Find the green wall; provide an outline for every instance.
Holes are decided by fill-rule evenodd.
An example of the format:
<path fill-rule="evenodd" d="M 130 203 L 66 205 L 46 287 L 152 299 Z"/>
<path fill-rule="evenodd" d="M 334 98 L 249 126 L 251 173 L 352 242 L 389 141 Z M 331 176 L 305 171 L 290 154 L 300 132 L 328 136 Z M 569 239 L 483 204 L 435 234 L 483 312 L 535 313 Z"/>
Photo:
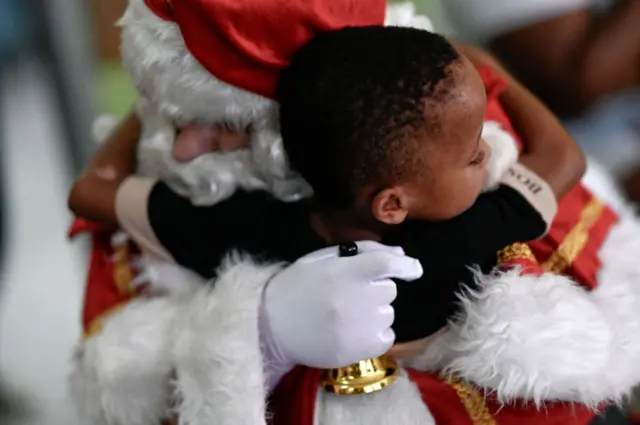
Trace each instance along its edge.
<path fill-rule="evenodd" d="M 110 114 L 118 116 L 123 116 L 132 106 L 136 98 L 136 92 L 127 73 L 117 61 L 111 62 L 106 61 L 100 64 L 96 78 L 98 98 L 98 106 L 100 114 Z"/>

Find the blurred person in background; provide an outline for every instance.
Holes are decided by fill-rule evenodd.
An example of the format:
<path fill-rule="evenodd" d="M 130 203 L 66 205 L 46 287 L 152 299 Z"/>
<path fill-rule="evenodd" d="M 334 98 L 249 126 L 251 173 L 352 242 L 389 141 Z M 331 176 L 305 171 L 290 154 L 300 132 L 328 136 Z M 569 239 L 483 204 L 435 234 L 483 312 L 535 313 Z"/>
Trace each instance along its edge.
<path fill-rule="evenodd" d="M 4 264 L 5 232 L 6 215 L 5 210 L 5 188 L 3 146 L 5 142 L 4 138 L 3 111 L 3 106 L 4 97 L 2 91 L 4 76 L 8 69 L 14 65 L 21 49 L 27 37 L 29 27 L 23 0 L 0 0 L 0 269 Z M 14 399 L 8 393 L 2 382 L 2 378 L 0 375 L 0 422 L 4 423 L 17 413 L 14 403 Z M 1 280 L 0 282 L 0 293 L 1 291 Z"/>
<path fill-rule="evenodd" d="M 20 51 L 26 42 L 29 27 L 23 0 L 0 0 L 0 117 L 2 117 L 3 112 L 3 103 L 4 97 L 2 91 L 2 85 L 5 74 L 9 68 L 15 64 Z M 0 120 L 0 265 L 2 264 L 4 248 L 5 232 L 5 226 L 4 195 L 5 191 L 4 184 L 3 150 L 1 147 L 4 143 L 4 128 L 3 121 Z"/>
<path fill-rule="evenodd" d="M 566 121 L 568 128 L 589 155 L 606 167 L 623 185 L 633 202 L 640 202 L 640 54 L 640 0 L 445 0 L 443 4 L 455 28 L 465 40 L 482 43 L 488 47 L 531 89 L 557 114 Z"/>

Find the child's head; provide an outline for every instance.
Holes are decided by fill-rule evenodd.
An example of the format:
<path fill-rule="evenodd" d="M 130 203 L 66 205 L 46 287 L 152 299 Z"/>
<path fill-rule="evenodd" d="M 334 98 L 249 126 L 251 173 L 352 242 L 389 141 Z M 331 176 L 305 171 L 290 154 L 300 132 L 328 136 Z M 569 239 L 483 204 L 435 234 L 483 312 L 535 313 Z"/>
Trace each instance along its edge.
<path fill-rule="evenodd" d="M 396 27 L 359 27 L 340 30 L 319 35 L 296 53 L 289 68 L 283 72 L 277 92 L 280 108 L 283 141 L 292 165 L 312 186 L 319 202 L 327 207 L 362 211 L 387 224 L 400 224 L 406 217 L 430 220 L 446 219 L 460 214 L 474 203 L 485 183 L 487 176 L 485 163 L 490 153 L 487 145 L 481 139 L 485 101 L 485 89 L 473 66 L 439 35 L 416 29 Z"/>

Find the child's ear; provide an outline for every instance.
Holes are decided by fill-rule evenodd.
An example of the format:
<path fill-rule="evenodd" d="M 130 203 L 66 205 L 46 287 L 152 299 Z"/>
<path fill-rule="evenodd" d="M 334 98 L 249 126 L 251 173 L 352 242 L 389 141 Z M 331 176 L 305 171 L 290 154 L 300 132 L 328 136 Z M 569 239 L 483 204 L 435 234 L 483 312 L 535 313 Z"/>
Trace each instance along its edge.
<path fill-rule="evenodd" d="M 408 213 L 409 199 L 407 195 L 403 189 L 397 186 L 391 188 L 385 189 L 378 193 L 374 198 L 372 202 L 372 213 L 375 218 L 381 222 L 393 225 L 402 223 L 406 218 Z"/>

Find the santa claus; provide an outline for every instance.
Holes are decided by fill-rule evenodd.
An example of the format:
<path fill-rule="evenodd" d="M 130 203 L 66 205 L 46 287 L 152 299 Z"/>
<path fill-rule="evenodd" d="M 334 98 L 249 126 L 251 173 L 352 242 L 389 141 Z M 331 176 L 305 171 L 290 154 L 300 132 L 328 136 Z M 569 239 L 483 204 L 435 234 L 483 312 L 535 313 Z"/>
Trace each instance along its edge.
<path fill-rule="evenodd" d="M 74 231 L 92 230 L 95 246 L 88 285 L 85 315 L 86 338 L 79 346 L 71 384 L 75 401 L 87 415 L 104 424 L 154 424 L 177 415 L 183 423 L 265 424 L 266 397 L 273 384 L 295 364 L 317 367 L 340 366 L 385 352 L 392 342 L 369 314 L 375 293 L 362 291 L 360 320 L 345 321 L 332 306 L 349 287 L 390 277 L 410 278 L 419 274 L 419 266 L 395 249 L 363 244 L 364 255 L 374 256 L 382 267 L 367 268 L 371 261 L 337 258 L 335 248 L 315 253 L 283 269 L 281 265 L 260 265 L 236 257 L 219 272 L 213 285 L 203 285 L 201 278 L 162 263 L 161 252 L 143 252 L 145 274 L 135 279 L 131 264 L 137 249 L 124 236 L 87 222 L 77 222 Z M 583 424 L 592 413 L 575 406 L 593 406 L 623 397 L 640 378 L 640 322 L 634 315 L 640 304 L 640 268 L 631 254 L 640 248 L 640 224 L 630 211 L 615 213 L 579 186 L 561 201 L 559 214 L 548 237 L 531 246 L 516 246 L 504 252 L 504 262 L 539 264 L 543 271 L 564 273 L 590 288 L 580 288 L 570 278 L 549 274 L 522 277 L 516 272 L 480 278 L 482 290 L 463 296 L 461 315 L 443 332 L 435 336 L 393 386 L 374 394 L 349 397 L 328 395 L 320 391 L 317 371 L 296 368 L 281 383 L 272 400 L 277 420 L 292 423 L 335 423 L 424 424 L 499 423 L 526 417 L 539 422 L 555 411 L 558 424 L 578 418 Z M 123 58 L 142 96 L 137 112 L 143 128 L 134 120 L 125 123 L 116 136 L 136 143 L 141 132 L 138 173 L 162 179 L 197 205 L 215 203 L 231 195 L 236 187 L 268 190 L 282 200 L 295 200 L 310 194 L 307 185 L 288 169 L 278 134 L 276 103 L 270 99 L 275 78 L 290 54 L 316 32 L 351 25 L 379 25 L 385 23 L 426 27 L 428 20 L 415 16 L 409 5 L 386 8 L 381 1 L 288 2 L 131 0 L 123 21 Z M 492 127 L 496 153 L 492 172 L 496 175 L 516 158 L 516 139 L 510 136 L 507 117 L 500 113 Z M 287 315 L 295 326 L 285 332 L 265 325 L 264 306 Z M 110 182 L 118 179 L 119 169 L 93 166 L 87 178 Z M 263 296 L 264 287 L 286 287 L 287 300 Z M 371 335 L 370 346 L 353 346 L 357 335 Z M 234 131 L 210 133 L 213 124 L 230 126 Z M 268 354 L 287 345 L 287 359 Z M 501 408 L 504 401 L 517 401 L 513 409 Z M 227 146 L 225 153 L 198 154 Z M 110 154 L 122 156 L 122 144 Z"/>

